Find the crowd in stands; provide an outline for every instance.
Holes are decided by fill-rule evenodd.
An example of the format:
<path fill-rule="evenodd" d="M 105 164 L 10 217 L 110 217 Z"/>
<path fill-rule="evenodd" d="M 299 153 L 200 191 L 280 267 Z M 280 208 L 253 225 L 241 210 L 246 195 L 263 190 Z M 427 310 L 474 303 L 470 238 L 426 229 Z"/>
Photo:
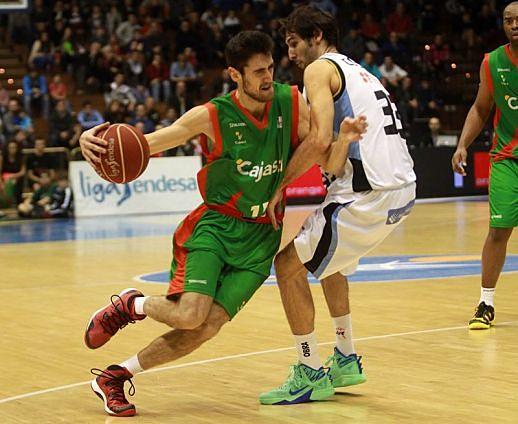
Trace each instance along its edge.
<path fill-rule="evenodd" d="M 271 35 L 275 42 L 276 80 L 301 86 L 301 72 L 289 62 L 279 22 L 299 4 L 310 3 L 336 16 L 340 25 L 341 37 L 340 50 L 358 62 L 386 85 L 399 110 L 404 133 L 411 147 L 434 145 L 427 121 L 444 116 L 444 104 L 453 102 L 444 84 L 456 71 L 456 57 L 472 61 L 472 69 L 462 72 L 462 77 L 476 82 L 482 53 L 502 44 L 501 15 L 505 0 L 447 0 L 440 2 L 429 0 L 400 1 L 394 0 L 167 0 L 55 1 L 33 0 L 31 13 L 11 14 L 0 19 L 0 25 L 5 28 L 6 42 L 26 46 L 27 73 L 23 79 L 23 94 L 14 97 L 0 84 L 0 191 L 24 205 L 19 214 L 39 216 L 53 204 L 51 195 L 42 207 L 37 191 L 46 186 L 46 177 L 54 182 L 66 166 L 66 161 L 43 162 L 42 147 L 59 147 L 71 153 L 77 148 L 81 132 L 105 121 L 131 123 L 147 133 L 171 124 L 190 108 L 210 98 L 230 92 L 235 86 L 225 69 L 224 50 L 227 40 L 241 30 L 259 29 Z M 197 144 L 193 142 L 167 153 L 171 155 L 190 155 L 198 153 Z M 48 132 L 36 135 L 33 121 L 37 116 L 46 119 Z M 24 189 L 34 192 L 31 209 L 21 197 Z M 22 156 L 22 149 L 35 149 L 36 159 Z"/>

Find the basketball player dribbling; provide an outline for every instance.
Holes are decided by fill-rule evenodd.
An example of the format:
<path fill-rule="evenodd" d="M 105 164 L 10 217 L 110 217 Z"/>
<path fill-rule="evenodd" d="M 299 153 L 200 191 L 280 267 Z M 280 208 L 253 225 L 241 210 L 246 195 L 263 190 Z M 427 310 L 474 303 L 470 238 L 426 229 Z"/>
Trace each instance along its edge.
<path fill-rule="evenodd" d="M 304 87 L 310 107 L 310 132 L 320 142 L 320 146 L 302 144 L 291 159 L 282 182 L 268 206 L 268 213 L 274 223 L 276 206 L 282 199 L 282 190 L 315 162 L 312 158 L 325 153 L 340 130 L 340 124 L 344 118 L 365 115 L 368 123 L 367 131 L 360 142 L 342 143 L 343 151 L 333 159 L 332 175 L 328 175 L 328 193 L 323 203 L 305 222 L 297 237 L 277 255 L 274 263 L 285 312 L 295 339 L 299 362 L 293 366 L 287 381 L 278 388 L 260 395 L 260 402 L 264 404 L 291 404 L 314 400 L 313 392 L 327 386 L 342 387 L 363 383 L 365 379 L 360 359 L 357 355 L 353 343 L 347 277 L 355 272 L 359 260 L 384 240 L 409 215 L 414 203 L 416 186 L 412 160 L 400 132 L 402 128 L 397 110 L 381 82 L 352 60 L 337 51 L 338 31 L 336 22 L 332 16 L 310 6 L 303 6 L 294 10 L 283 23 L 289 58 L 304 70 Z M 314 305 L 307 278 L 308 271 L 320 280 L 335 328 L 336 342 L 334 353 L 328 360 L 329 368 L 326 372 L 319 357 L 314 329 Z"/>
<path fill-rule="evenodd" d="M 110 365 L 104 370 L 91 370 L 98 377 L 92 381 L 92 389 L 103 401 L 106 412 L 118 416 L 134 416 L 137 410 L 125 397 L 124 384 L 139 372 L 185 356 L 216 335 L 222 326 L 237 314 L 269 275 L 272 262 L 280 244 L 281 232 L 275 230 L 265 212 L 269 200 L 282 179 L 289 159 L 301 140 L 308 144 L 309 116 L 307 107 L 296 87 L 273 82 L 273 43 L 270 37 L 258 31 L 244 31 L 228 41 L 225 52 L 230 76 L 237 84 L 237 90 L 188 111 L 172 125 L 146 136 L 152 154 L 178 146 L 201 134 L 201 143 L 207 163 L 198 174 L 198 184 L 204 203 L 187 216 L 175 231 L 168 295 L 147 297 L 135 289 L 127 289 L 111 298 L 111 303 L 93 314 L 87 326 L 84 338 L 88 347 L 95 349 L 105 344 L 125 325 L 148 317 L 174 328 L 125 361 Z M 83 133 L 80 142 L 84 156 L 93 165 L 98 162 L 97 154 L 103 151 L 106 143 L 95 135 L 106 126 L 101 126 Z M 345 120 L 343 127 L 345 141 L 360 139 L 366 125 L 363 118 Z M 283 213 L 282 207 L 277 217 L 281 221 Z M 326 157 L 319 160 L 326 166 Z"/>

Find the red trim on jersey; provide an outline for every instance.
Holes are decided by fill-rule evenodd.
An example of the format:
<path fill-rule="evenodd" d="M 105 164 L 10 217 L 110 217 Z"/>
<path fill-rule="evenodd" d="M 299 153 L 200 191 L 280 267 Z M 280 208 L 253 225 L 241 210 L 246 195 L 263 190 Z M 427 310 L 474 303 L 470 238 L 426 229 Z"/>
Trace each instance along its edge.
<path fill-rule="evenodd" d="M 272 224 L 268 216 L 263 216 L 255 218 L 250 218 L 244 217 L 237 207 L 237 202 L 244 192 L 238 192 L 231 197 L 226 203 L 221 205 L 217 204 L 207 204 L 208 208 L 217 212 L 223 215 L 232 217 L 242 221 L 260 224 Z"/>
<path fill-rule="evenodd" d="M 192 234 L 197 224 L 200 220 L 202 216 L 208 209 L 206 205 L 202 204 L 187 216 L 175 233 L 173 237 L 173 252 L 177 267 L 173 276 L 169 283 L 169 286 L 167 296 L 183 293 L 185 285 L 185 272 L 188 250 L 183 246 Z"/>
<path fill-rule="evenodd" d="M 204 201 L 205 201 L 206 197 L 206 185 L 208 170 L 209 165 L 206 165 L 198 172 L 197 177 L 198 185 L 200 193 Z"/>
<path fill-rule="evenodd" d="M 489 54 L 486 53 L 483 60 L 483 64 L 486 76 L 488 87 L 489 88 L 492 95 L 494 96 L 494 86 L 493 81 L 490 70 L 489 63 Z"/>
<path fill-rule="evenodd" d="M 513 150 L 518 147 L 518 138 L 515 138 L 498 153 L 493 157 L 493 161 L 496 162 L 506 159 L 512 158 L 512 159 L 516 158 L 513 154 Z"/>
<path fill-rule="evenodd" d="M 513 55 L 510 49 L 510 44 L 506 44 L 504 49 L 508 57 L 515 66 L 518 66 L 518 57 L 513 56 Z"/>
<path fill-rule="evenodd" d="M 266 128 L 268 125 L 268 120 L 269 112 L 271 105 L 271 101 L 267 103 L 265 109 L 262 121 L 260 121 L 257 119 L 242 105 L 237 97 L 237 90 L 234 90 L 231 94 L 231 98 L 236 105 L 240 110 L 252 123 L 256 127 L 261 130 Z"/>
<path fill-rule="evenodd" d="M 212 102 L 207 102 L 204 106 L 208 109 L 213 128 L 215 138 L 214 143 L 215 143 L 212 152 L 209 153 L 207 148 L 207 154 L 206 156 L 208 164 L 221 156 L 223 149 L 223 142 L 219 122 L 218 116 L 218 112 L 216 107 Z"/>
<path fill-rule="evenodd" d="M 493 140 L 491 148 L 491 150 L 495 149 L 497 144 L 498 138 L 498 136 L 496 132 L 496 129 L 498 125 L 501 118 L 501 112 L 499 108 L 497 107 L 494 115 L 493 124 L 494 131 Z"/>
<path fill-rule="evenodd" d="M 207 136 L 204 134 L 200 134 L 199 138 L 199 142 L 204 156 L 207 157 L 209 153 L 208 150 Z"/>
<path fill-rule="evenodd" d="M 297 86 L 291 86 L 292 100 L 292 116 L 291 139 L 291 145 L 294 150 L 299 145 L 300 141 L 298 137 L 299 112 L 299 92 Z"/>

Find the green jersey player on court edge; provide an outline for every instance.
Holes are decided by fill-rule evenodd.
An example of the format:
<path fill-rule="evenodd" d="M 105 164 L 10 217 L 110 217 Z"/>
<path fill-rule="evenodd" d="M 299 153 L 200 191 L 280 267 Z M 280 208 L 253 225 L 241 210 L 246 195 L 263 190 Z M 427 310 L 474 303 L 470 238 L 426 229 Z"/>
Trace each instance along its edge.
<path fill-rule="evenodd" d="M 244 31 L 230 40 L 225 51 L 230 76 L 237 84 L 237 90 L 188 111 L 171 126 L 147 135 L 151 154 L 178 146 L 199 135 L 207 163 L 198 174 L 198 184 L 204 202 L 184 219 L 174 234 L 170 283 L 167 295 L 146 297 L 137 289 L 127 289 L 111 298 L 111 303 L 93 314 L 89 322 L 84 336 L 87 346 L 94 349 L 103 345 L 120 329 L 127 324 L 149 317 L 173 328 L 129 359 L 101 370 L 91 370 L 98 377 L 91 382 L 92 389 L 103 401 L 106 412 L 118 416 L 134 416 L 136 407 L 125 399 L 124 384 L 139 372 L 185 356 L 216 335 L 222 326 L 237 314 L 269 275 L 273 259 L 279 247 L 281 232 L 274 229 L 265 213 L 267 204 L 283 177 L 287 162 L 301 139 L 309 143 L 309 112 L 297 88 L 273 82 L 273 43 L 270 37 L 258 31 Z M 82 133 L 80 141 L 84 156 L 92 164 L 98 161 L 96 154 L 104 150 L 105 142 L 94 135 L 107 124 Z M 359 139 L 366 126 L 363 118 L 345 120 L 341 137 L 347 141 Z M 320 161 L 325 168 L 332 150 Z"/>
<path fill-rule="evenodd" d="M 495 317 L 494 302 L 495 287 L 505 261 L 507 244 L 514 227 L 518 226 L 518 43 L 518 2 L 514 1 L 506 6 L 503 13 L 503 25 L 509 44 L 501 46 L 485 56 L 480 69 L 480 85 L 476 99 L 467 116 L 457 149 L 452 158 L 452 166 L 454 171 L 464 175 L 467 156 L 467 149 L 482 129 L 494 105 L 496 105 L 494 120 L 494 135 L 490 153 L 491 159 L 491 168 L 489 190 L 490 220 L 489 231 L 482 252 L 481 296 L 473 317 L 469 322 L 469 329 L 490 329 Z"/>

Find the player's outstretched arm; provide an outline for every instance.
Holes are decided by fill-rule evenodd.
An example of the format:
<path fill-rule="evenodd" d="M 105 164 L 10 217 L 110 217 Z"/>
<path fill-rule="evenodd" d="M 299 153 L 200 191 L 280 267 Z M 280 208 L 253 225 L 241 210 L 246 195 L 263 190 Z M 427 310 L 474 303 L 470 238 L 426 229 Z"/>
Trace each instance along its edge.
<path fill-rule="evenodd" d="M 476 99 L 467 116 L 460 138 L 457 148 L 452 158 L 452 165 L 453 171 L 462 175 L 466 175 L 465 169 L 467 157 L 467 149 L 481 132 L 494 104 L 493 94 L 490 88 L 490 82 L 486 74 L 488 67 L 488 57 L 486 56 L 480 67 L 480 83 Z"/>
<path fill-rule="evenodd" d="M 149 144 L 151 155 L 155 154 L 184 144 L 200 134 L 206 134 L 209 138 L 214 139 L 213 131 L 208 109 L 204 106 L 196 106 L 188 111 L 171 125 L 151 133 L 145 136 Z"/>

